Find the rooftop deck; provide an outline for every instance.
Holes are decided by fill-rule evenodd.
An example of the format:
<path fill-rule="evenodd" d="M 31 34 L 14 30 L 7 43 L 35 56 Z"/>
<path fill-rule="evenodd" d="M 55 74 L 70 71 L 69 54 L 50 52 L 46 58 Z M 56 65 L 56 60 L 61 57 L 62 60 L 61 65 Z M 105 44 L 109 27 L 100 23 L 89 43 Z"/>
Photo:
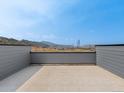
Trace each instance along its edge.
<path fill-rule="evenodd" d="M 31 92 L 37 92 L 41 91 L 46 92 L 56 92 L 60 91 L 62 92 L 67 91 L 65 92 L 89 91 L 124 91 L 124 79 L 120 78 L 120 77 L 113 74 L 105 70 L 100 67 L 93 65 L 62 65 L 58 66 L 58 65 L 56 66 L 44 66 L 34 75 L 27 81 L 18 89 L 16 90 L 19 92 L 24 92 L 22 91 Z"/>
<path fill-rule="evenodd" d="M 29 51 L 31 51 L 31 47 L 27 46 L 0 46 L 0 91 L 32 91 L 30 92 L 37 91 L 61 91 L 59 92 L 66 91 L 73 91 L 71 92 L 78 91 L 124 91 L 124 46 L 96 46 L 96 53 L 72 53 L 33 53 Z M 34 66 L 30 66 L 33 64 L 47 64 L 47 65 Z M 53 64 L 51 65 L 53 66 L 49 65 L 48 64 Z M 88 64 L 90 65 L 85 65 Z"/>

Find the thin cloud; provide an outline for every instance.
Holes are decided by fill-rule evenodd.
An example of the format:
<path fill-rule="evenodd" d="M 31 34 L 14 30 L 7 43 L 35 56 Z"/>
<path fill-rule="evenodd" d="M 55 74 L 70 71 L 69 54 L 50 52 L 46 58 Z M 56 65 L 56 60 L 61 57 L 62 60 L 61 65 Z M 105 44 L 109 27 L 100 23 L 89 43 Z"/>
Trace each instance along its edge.
<path fill-rule="evenodd" d="M 31 28 L 36 26 L 37 27 L 40 23 L 42 28 L 42 24 L 46 24 L 47 21 L 50 21 L 54 23 L 55 19 L 58 14 L 60 10 L 59 9 L 63 7 L 64 9 L 64 5 L 72 5 L 74 4 L 76 0 L 70 0 L 72 1 L 65 0 L 59 1 L 61 0 L 1 0 L 0 3 L 0 35 L 9 36 L 13 37 L 13 36 L 17 38 L 24 38 L 27 33 L 33 33 L 29 31 Z M 55 36 L 50 34 L 51 35 L 44 35 L 43 34 L 42 39 L 46 39 L 55 38 Z M 30 38 L 32 38 L 33 35 L 31 34 L 30 35 L 26 35 Z M 44 32 L 46 30 L 41 30 L 41 32 Z M 34 31 L 33 34 L 35 34 L 34 32 L 38 33 L 36 32 L 38 31 Z M 23 34 L 26 33 L 25 35 Z M 22 33 L 21 31 L 22 29 Z M 35 39 L 35 36 L 34 37 Z"/>

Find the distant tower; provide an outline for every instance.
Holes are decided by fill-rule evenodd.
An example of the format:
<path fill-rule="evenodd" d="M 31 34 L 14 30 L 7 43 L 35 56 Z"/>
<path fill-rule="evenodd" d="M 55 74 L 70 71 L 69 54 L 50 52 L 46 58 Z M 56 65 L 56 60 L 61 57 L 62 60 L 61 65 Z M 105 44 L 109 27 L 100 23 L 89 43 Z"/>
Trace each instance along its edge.
<path fill-rule="evenodd" d="M 77 43 L 77 48 L 80 48 L 80 40 L 78 40 Z"/>

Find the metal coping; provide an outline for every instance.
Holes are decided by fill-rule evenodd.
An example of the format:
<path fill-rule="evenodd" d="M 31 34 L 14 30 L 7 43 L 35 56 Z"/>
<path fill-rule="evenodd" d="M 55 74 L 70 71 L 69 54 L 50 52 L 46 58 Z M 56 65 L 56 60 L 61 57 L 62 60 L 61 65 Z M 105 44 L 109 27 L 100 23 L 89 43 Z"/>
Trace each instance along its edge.
<path fill-rule="evenodd" d="M 100 44 L 99 45 L 95 45 L 95 46 L 124 46 L 124 44 L 101 44 L 101 45 Z M 20 44 L 0 44 L 0 46 L 31 46 L 31 45 L 20 45 Z M 42 53 L 56 53 L 56 52 L 42 52 Z M 82 52 L 70 52 L 70 53 L 82 53 Z M 63 52 L 57 52 L 57 53 L 63 53 Z M 88 53 L 92 53 L 92 52 L 88 52 Z M 66 52 L 64 52 L 65 54 Z M 68 54 L 69 52 L 67 52 Z M 85 53 L 84 51 L 83 53 Z M 86 53 L 87 53 L 87 52 Z M 94 52 L 93 53 L 94 53 Z"/>
<path fill-rule="evenodd" d="M 100 44 L 98 45 L 94 45 L 97 46 L 124 46 L 124 44 Z M 14 44 L 0 44 L 0 46 L 32 46 L 30 45 L 26 45 Z M 60 53 L 62 53 L 61 51 Z M 67 53 L 69 53 L 68 51 Z M 49 52 L 48 51 L 48 53 L 49 53 Z M 51 53 L 51 52 L 50 51 L 50 53 Z M 53 51 L 53 53 L 54 53 L 54 52 Z M 71 53 L 72 53 L 72 52 L 71 51 Z M 77 53 L 78 53 L 78 52 L 77 51 Z M 80 53 L 80 52 L 79 51 L 79 53 Z"/>
<path fill-rule="evenodd" d="M 94 45 L 97 46 L 124 46 L 124 44 L 102 44 L 100 45 Z"/>
<path fill-rule="evenodd" d="M 25 45 L 13 44 L 0 44 L 0 46 L 32 46 L 30 45 Z"/>
<path fill-rule="evenodd" d="M 55 54 L 64 53 L 62 54 L 71 53 L 69 54 L 74 53 L 97 53 L 95 52 L 29 52 L 35 54 L 35 53 L 39 53 L 42 54 L 40 53 L 46 54 L 44 53 L 48 54 L 47 53 L 49 54 L 52 53 L 50 54 L 54 53 L 52 54 L 57 53 Z"/>

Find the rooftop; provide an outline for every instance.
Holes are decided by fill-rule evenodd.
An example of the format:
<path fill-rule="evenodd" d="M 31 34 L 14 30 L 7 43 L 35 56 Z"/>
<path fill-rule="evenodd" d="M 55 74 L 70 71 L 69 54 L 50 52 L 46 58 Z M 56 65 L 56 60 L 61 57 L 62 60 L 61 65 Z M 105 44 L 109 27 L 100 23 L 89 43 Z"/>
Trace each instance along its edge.
<path fill-rule="evenodd" d="M 94 65 L 75 65 L 77 64 L 71 65 L 63 65 L 56 64 L 52 65 L 41 65 L 39 66 L 35 65 L 22 70 L 12 75 L 6 79 L 2 80 L 0 83 L 0 91 L 16 91 L 21 92 L 25 91 L 27 92 L 34 91 L 36 92 L 40 91 L 51 92 L 64 91 L 68 92 L 84 91 L 124 91 L 124 79 L 120 78 L 120 77 L 105 70 L 98 66 Z M 27 75 L 26 73 L 28 72 L 29 74 Z M 4 82 L 4 86 L 2 85 Z"/>

